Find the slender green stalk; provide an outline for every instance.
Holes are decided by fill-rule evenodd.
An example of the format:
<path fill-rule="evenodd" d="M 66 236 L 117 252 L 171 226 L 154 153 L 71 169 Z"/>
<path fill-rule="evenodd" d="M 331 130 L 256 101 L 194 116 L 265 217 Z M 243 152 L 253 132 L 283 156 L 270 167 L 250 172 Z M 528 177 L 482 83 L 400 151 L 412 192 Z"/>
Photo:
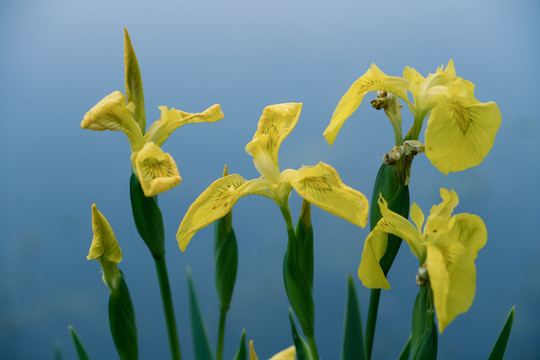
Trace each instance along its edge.
<path fill-rule="evenodd" d="M 284 219 L 286 223 L 288 233 L 290 234 L 292 232 L 293 235 L 294 233 L 294 227 L 290 211 L 288 204 L 286 204 L 282 206 L 281 205 L 280 209 L 282 213 Z"/>
<path fill-rule="evenodd" d="M 425 114 L 423 114 L 419 116 L 415 116 L 414 121 L 413 128 L 411 136 L 411 140 L 418 140 L 422 126 L 425 116 Z"/>
<path fill-rule="evenodd" d="M 314 337 L 312 334 L 311 336 L 307 336 L 308 342 L 310 347 L 312 358 L 314 360 L 319 360 L 318 350 L 317 349 Z"/>
<path fill-rule="evenodd" d="M 180 348 L 178 338 L 176 323 L 168 275 L 166 264 L 164 255 L 160 257 L 154 257 L 155 264 L 159 282 L 163 306 L 167 328 L 171 355 L 173 360 L 181 360 Z"/>
<path fill-rule="evenodd" d="M 367 359 L 371 359 L 372 350 L 375 331 L 378 311 L 381 289 L 371 289 L 369 306 L 368 313 L 366 328 L 365 341 L 365 347 Z"/>
<path fill-rule="evenodd" d="M 220 310 L 219 330 L 218 331 L 218 340 L 217 351 L 216 360 L 222 360 L 223 354 L 224 339 L 226 314 L 228 312 L 225 310 Z"/>

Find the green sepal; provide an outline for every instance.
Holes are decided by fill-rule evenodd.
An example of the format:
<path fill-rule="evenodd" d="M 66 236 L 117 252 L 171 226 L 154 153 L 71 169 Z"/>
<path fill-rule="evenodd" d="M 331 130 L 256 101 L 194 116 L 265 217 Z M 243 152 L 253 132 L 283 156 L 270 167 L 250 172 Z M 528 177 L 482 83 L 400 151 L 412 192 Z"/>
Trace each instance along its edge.
<path fill-rule="evenodd" d="M 412 337 L 413 336 L 409 335 L 408 339 L 398 358 L 398 360 L 408 360 L 410 355 L 412 343 Z"/>
<path fill-rule="evenodd" d="M 128 33 L 124 26 L 124 33 L 125 37 L 124 46 L 125 80 L 126 90 L 126 95 L 128 103 L 132 103 L 135 105 L 133 114 L 134 118 L 140 126 L 142 134 L 144 135 L 146 129 L 144 99 L 143 87 L 140 70 L 137 58 Z"/>
<path fill-rule="evenodd" d="M 512 329 L 514 318 L 515 306 L 511 308 L 511 309 L 501 331 L 493 348 L 489 356 L 488 360 L 501 360 L 503 359 L 508 340 Z"/>
<path fill-rule="evenodd" d="M 149 197 L 145 197 L 138 178 L 133 172 L 130 179 L 130 196 L 134 220 L 138 231 L 154 258 L 158 258 L 164 256 L 165 252 L 164 245 L 164 231 L 162 215 L 157 202 L 157 196 Z"/>
<path fill-rule="evenodd" d="M 83 345 L 75 331 L 73 327 L 69 325 L 69 330 L 71 334 L 78 357 L 79 360 L 90 360 L 90 358 L 87 353 Z"/>
<path fill-rule="evenodd" d="M 314 304 L 312 295 L 313 281 L 313 232 L 310 221 L 306 221 L 306 211 L 309 216 L 309 203 L 305 202 L 300 219 L 297 226 L 296 233 L 289 231 L 289 236 L 287 250 L 284 257 L 283 266 L 283 273 L 286 292 L 292 307 L 305 335 L 309 338 L 314 335 Z"/>
<path fill-rule="evenodd" d="M 108 305 L 110 329 L 114 342 L 116 348 L 121 360 L 133 360 L 138 358 L 138 348 L 137 331 L 134 310 L 129 291 L 122 272 L 120 271 L 118 286 L 115 292 L 111 292 Z"/>
<path fill-rule="evenodd" d="M 428 286 L 421 286 L 413 307 L 412 322 L 411 344 L 412 348 L 412 360 L 436 359 L 437 357 L 438 338 L 437 327 L 434 320 L 435 311 L 431 291 Z"/>
<path fill-rule="evenodd" d="M 205 328 L 204 323 L 196 295 L 194 287 L 190 268 L 188 266 L 187 274 L 189 298 L 189 302 L 192 334 L 194 354 L 194 360 L 212 360 L 214 359 L 208 337 Z"/>
<path fill-rule="evenodd" d="M 241 336 L 240 343 L 237 351 L 233 359 L 234 360 L 247 360 L 247 351 L 245 339 L 246 333 L 245 329 L 243 329 Z"/>
<path fill-rule="evenodd" d="M 379 220 L 381 219 L 382 215 L 378 203 L 378 201 L 380 194 L 389 202 L 395 195 L 399 187 L 398 178 L 395 167 L 386 164 L 382 164 L 377 174 L 371 199 L 370 218 L 370 230 L 373 230 Z"/>
<path fill-rule="evenodd" d="M 230 212 L 222 218 L 216 221 L 214 225 L 214 250 L 215 272 L 215 284 L 218 297 L 220 310 L 225 313 L 229 308 L 234 288 L 237 273 L 238 259 L 238 252 L 237 243 L 234 231 L 232 227 L 232 213 Z"/>
<path fill-rule="evenodd" d="M 365 354 L 360 310 L 354 283 L 352 276 L 348 273 L 347 278 L 347 299 L 345 319 L 345 326 L 341 360 L 361 360 L 366 359 L 366 354 Z"/>
<path fill-rule="evenodd" d="M 298 332 L 293 318 L 291 309 L 289 309 L 289 316 L 294 345 L 296 350 L 296 356 L 297 360 L 312 360 L 311 350 L 310 350 L 309 346 L 305 340 L 301 336 Z"/>

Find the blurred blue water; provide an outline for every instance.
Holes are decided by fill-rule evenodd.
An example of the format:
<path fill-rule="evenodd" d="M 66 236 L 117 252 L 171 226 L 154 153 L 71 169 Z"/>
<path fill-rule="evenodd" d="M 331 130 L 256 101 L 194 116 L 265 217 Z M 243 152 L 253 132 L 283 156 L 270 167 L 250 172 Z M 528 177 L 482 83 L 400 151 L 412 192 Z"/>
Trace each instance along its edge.
<path fill-rule="evenodd" d="M 540 244 L 537 231 L 540 173 L 536 156 L 540 129 L 537 105 L 540 6 L 534 1 L 416 1 L 412 2 L 310 1 L 198 1 L 130 1 L 3 1 L 0 5 L 0 106 L 2 110 L 0 150 L 4 157 L 0 193 L 0 288 L 0 359 L 51 358 L 55 344 L 61 345 L 66 360 L 76 357 L 66 325 L 73 325 L 93 358 L 115 358 L 116 354 L 109 334 L 107 312 L 108 288 L 101 282 L 98 263 L 85 261 L 91 240 L 90 206 L 95 202 L 112 225 L 125 256 L 121 264 L 132 294 L 139 328 L 140 358 L 168 358 L 168 349 L 154 265 L 134 227 L 129 202 L 130 153 L 127 140 L 122 133 L 83 131 L 79 125 L 85 112 L 113 90 L 124 91 L 122 26 L 128 28 L 142 69 L 148 122 L 158 119 L 160 104 L 196 113 L 219 102 L 226 116 L 220 123 L 188 125 L 173 134 L 163 147 L 174 156 L 183 179 L 181 185 L 159 197 L 166 229 L 168 262 L 184 358 L 192 358 L 184 269 L 190 264 L 212 343 L 216 341 L 218 311 L 213 282 L 212 228 L 200 231 L 183 254 L 178 249 L 174 236 L 188 206 L 221 172 L 224 164 L 247 179 L 259 176 L 244 148 L 253 134 L 265 105 L 293 101 L 305 103 L 298 125 L 280 148 L 281 169 L 326 162 L 336 167 L 345 183 L 369 195 L 381 157 L 392 145 L 393 135 L 385 117 L 364 104 L 347 122 L 332 148 L 321 137 L 336 104 L 352 82 L 374 62 L 387 74 L 399 76 L 407 64 L 426 74 L 453 57 L 458 74 L 475 83 L 477 99 L 497 102 L 504 118 L 491 153 L 480 166 L 460 173 L 443 176 L 422 156 L 414 162 L 411 197 L 426 211 L 439 200 L 439 187 L 455 188 L 461 199 L 457 211 L 479 214 L 487 224 L 490 239 L 477 258 L 477 294 L 469 313 L 458 316 L 440 338 L 440 358 L 486 358 L 510 307 L 516 305 L 515 325 L 508 349 L 508 358 L 532 359 L 539 358 Z M 245 197 L 234 208 L 234 223 L 239 243 L 239 274 L 227 326 L 225 358 L 232 356 L 244 327 L 262 359 L 291 344 L 287 313 L 288 305 L 282 284 L 281 263 L 286 244 L 286 232 L 278 208 L 266 198 Z M 347 271 L 355 275 L 367 231 L 314 208 L 316 334 L 323 359 L 337 358 L 341 344 Z M 414 280 L 417 262 L 404 246 L 389 277 L 393 291 L 383 293 L 374 349 L 375 358 L 395 358 L 409 335 L 411 309 L 417 289 Z M 356 281 L 364 317 L 370 292 Z M 294 218 L 298 215 L 301 201 L 295 193 L 290 199 Z"/>

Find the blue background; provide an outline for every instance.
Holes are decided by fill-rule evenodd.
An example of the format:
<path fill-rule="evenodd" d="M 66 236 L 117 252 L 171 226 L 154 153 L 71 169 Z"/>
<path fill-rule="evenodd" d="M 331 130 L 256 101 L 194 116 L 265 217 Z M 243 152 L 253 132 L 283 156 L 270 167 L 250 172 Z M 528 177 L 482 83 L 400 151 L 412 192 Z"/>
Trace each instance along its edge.
<path fill-rule="evenodd" d="M 218 312 L 213 280 L 212 226 L 198 232 L 184 253 L 180 253 L 174 237 L 186 209 L 213 180 L 220 177 L 224 163 L 248 180 L 259 176 L 244 147 L 251 139 L 265 105 L 293 101 L 305 104 L 298 125 L 280 148 L 281 170 L 324 161 L 337 168 L 344 182 L 370 196 L 381 156 L 393 146 L 393 132 L 383 113 L 374 111 L 366 101 L 347 122 L 331 148 L 321 136 L 336 105 L 349 86 L 374 62 L 387 74 L 399 76 L 407 64 L 426 75 L 453 57 L 458 75 L 475 83 L 478 100 L 498 102 L 503 120 L 490 154 L 479 167 L 444 177 L 423 155 L 414 160 L 410 195 L 426 213 L 439 201 L 439 187 L 455 188 L 461 200 L 455 211 L 479 214 L 488 226 L 489 240 L 477 259 L 477 295 L 471 309 L 451 323 L 439 339 L 440 359 L 487 357 L 511 306 L 516 305 L 515 323 L 507 352 L 509 358 L 533 359 L 540 357 L 540 261 L 538 214 L 540 173 L 538 163 L 539 114 L 538 108 L 540 7 L 536 1 L 279 1 L 31 1 L 4 0 L 0 5 L 0 153 L 2 157 L 0 175 L 0 359 L 52 358 L 55 346 L 61 346 L 66 359 L 76 358 L 67 327 L 73 325 L 93 358 L 117 358 L 109 332 L 107 311 L 108 289 L 102 282 L 98 262 L 85 260 L 91 241 L 91 206 L 94 202 L 112 225 L 125 256 L 121 264 L 133 298 L 138 324 L 141 359 L 168 358 L 168 345 L 153 261 L 135 230 L 129 200 L 130 153 L 127 139 L 123 133 L 86 131 L 79 127 L 85 113 L 112 90 L 124 91 L 123 62 L 123 25 L 129 30 L 142 72 L 148 124 L 159 118 L 160 104 L 197 113 L 218 102 L 226 116 L 218 123 L 188 125 L 173 133 L 163 147 L 176 159 L 183 182 L 159 198 L 165 222 L 167 257 L 183 356 L 192 359 L 185 267 L 190 265 L 212 345 L 216 342 Z M 242 328 L 255 343 L 259 358 L 266 358 L 291 344 L 281 266 L 286 244 L 286 230 L 278 208 L 265 197 L 247 196 L 234 207 L 234 223 L 239 245 L 239 274 L 227 325 L 225 358 L 233 357 Z M 314 207 L 316 336 L 322 358 L 337 359 L 341 348 L 347 273 L 356 274 L 367 231 Z M 404 245 L 388 278 L 393 290 L 383 293 L 373 358 L 396 358 L 410 331 L 410 315 L 417 289 L 414 279 L 418 262 Z M 355 277 L 364 319 L 370 294 Z M 298 216 L 301 200 L 293 191 L 291 206 L 294 219 Z M 404 115 L 404 132 L 413 121 Z"/>

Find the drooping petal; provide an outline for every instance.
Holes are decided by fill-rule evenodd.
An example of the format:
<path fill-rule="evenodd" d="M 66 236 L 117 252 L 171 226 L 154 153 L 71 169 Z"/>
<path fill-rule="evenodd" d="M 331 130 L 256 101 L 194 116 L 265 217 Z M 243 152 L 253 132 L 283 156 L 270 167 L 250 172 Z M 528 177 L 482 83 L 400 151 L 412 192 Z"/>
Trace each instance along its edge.
<path fill-rule="evenodd" d="M 145 144 L 141 151 L 133 154 L 132 158 L 137 176 L 141 184 L 145 196 L 150 197 L 166 191 L 176 186 L 182 181 L 178 171 L 176 164 L 170 154 L 164 153 L 160 147 L 150 142 Z"/>
<path fill-rule="evenodd" d="M 380 196 L 378 202 L 382 217 L 376 225 L 381 230 L 396 236 L 407 242 L 414 256 L 421 260 L 424 256 L 425 250 L 421 240 L 421 234 L 417 228 L 405 218 L 389 209 L 386 200 Z"/>
<path fill-rule="evenodd" d="M 369 288 L 381 288 L 386 290 L 390 290 L 390 286 L 379 263 L 383 256 L 387 248 L 388 240 L 388 234 L 377 226 L 376 226 L 368 236 L 366 239 L 358 271 L 358 275 L 363 285 Z"/>
<path fill-rule="evenodd" d="M 87 259 L 88 260 L 97 259 L 101 265 L 103 273 L 103 280 L 111 289 L 115 289 L 118 284 L 118 280 L 119 272 L 116 264 L 120 263 L 122 259 L 122 253 L 112 229 L 105 217 L 98 211 L 96 204 L 92 204 L 92 229 L 94 235 Z"/>
<path fill-rule="evenodd" d="M 335 169 L 324 163 L 320 162 L 315 166 L 304 166 L 297 171 L 292 170 L 283 171 L 280 181 L 289 181 L 299 195 L 309 202 L 317 206 L 358 226 L 365 227 L 368 215 L 368 200 L 362 193 L 344 184 Z"/>
<path fill-rule="evenodd" d="M 357 80 L 351 86 L 339 102 L 332 116 L 330 123 L 323 134 L 330 145 L 332 145 L 345 120 L 351 116 L 361 103 L 365 94 L 370 91 L 375 91 L 380 90 L 389 92 L 407 101 L 406 89 L 407 91 L 409 84 L 407 80 L 397 77 L 390 77 L 385 74 L 373 63 L 370 68 Z"/>
<path fill-rule="evenodd" d="M 460 171 L 480 164 L 484 158 L 489 152 L 494 142 L 495 137 L 501 122 L 501 114 L 498 107 L 494 102 L 482 103 L 471 96 L 451 96 L 443 98 L 433 109 L 430 116 L 425 134 L 426 155 L 434 165 L 444 174 Z"/>
<path fill-rule="evenodd" d="M 150 141 L 154 142 L 156 145 L 161 146 L 172 132 L 179 127 L 190 123 L 211 122 L 215 122 L 222 119 L 224 115 L 221 110 L 219 104 L 215 104 L 201 113 L 189 113 L 171 108 L 170 110 L 165 106 L 160 106 L 161 113 L 161 117 L 151 125 L 144 137 L 145 141 L 149 142 Z"/>
<path fill-rule="evenodd" d="M 248 194 L 256 194 L 270 197 L 264 190 L 269 188 L 270 183 L 262 179 L 256 179 L 247 181 L 237 174 L 231 174 L 217 180 L 212 183 L 195 201 L 190 207 L 184 217 L 180 225 L 176 236 L 180 249 L 184 252 L 192 236 L 199 230 L 203 228 L 226 215 L 232 208 L 239 198 Z"/>
<path fill-rule="evenodd" d="M 458 195 L 456 193 L 452 188 L 451 192 L 444 188 L 440 188 L 440 194 L 443 201 L 438 205 L 432 206 L 431 210 L 424 229 L 424 234 L 429 234 L 440 233 L 449 230 L 449 221 L 454 208 L 458 205 L 459 201 Z"/>
<path fill-rule="evenodd" d="M 252 155 L 255 165 L 260 173 L 266 178 L 275 182 L 278 178 L 275 178 L 279 173 L 278 151 L 281 143 L 295 127 L 301 112 L 302 103 L 285 103 L 275 105 L 267 106 L 264 110 L 258 124 L 258 127 L 251 142 L 247 144 L 245 149 L 248 154 Z"/>
<path fill-rule="evenodd" d="M 427 244 L 427 255 L 426 264 L 428 272 L 430 286 L 433 292 L 434 301 L 438 322 L 440 332 L 442 333 L 447 325 L 459 314 L 466 312 L 472 304 L 475 294 L 476 272 L 473 253 L 469 251 L 460 243 L 443 234 L 438 239 Z"/>
<path fill-rule="evenodd" d="M 294 345 L 288 348 L 281 351 L 270 358 L 269 360 L 295 360 L 296 356 L 296 349 Z"/>
<path fill-rule="evenodd" d="M 487 230 L 483 221 L 479 216 L 465 213 L 459 214 L 452 217 L 450 223 L 452 224 L 448 235 L 448 237 L 461 243 L 469 251 L 473 254 L 473 258 L 476 258 L 479 250 L 484 247 L 487 241 Z"/>
<path fill-rule="evenodd" d="M 131 40 L 126 28 L 124 26 L 124 54 L 125 76 L 126 95 L 129 103 L 133 103 L 134 107 L 133 111 L 134 117 L 139 126 L 143 135 L 146 129 L 145 112 L 143 86 L 138 61 L 132 45 Z"/>
<path fill-rule="evenodd" d="M 122 93 L 115 91 L 104 98 L 89 111 L 85 115 L 81 124 L 81 128 L 99 131 L 107 130 L 118 131 L 122 131 L 127 135 L 131 148 L 132 152 L 140 150 L 144 144 L 142 134 L 139 126 L 132 116 L 130 106 L 126 102 L 126 98 Z"/>

